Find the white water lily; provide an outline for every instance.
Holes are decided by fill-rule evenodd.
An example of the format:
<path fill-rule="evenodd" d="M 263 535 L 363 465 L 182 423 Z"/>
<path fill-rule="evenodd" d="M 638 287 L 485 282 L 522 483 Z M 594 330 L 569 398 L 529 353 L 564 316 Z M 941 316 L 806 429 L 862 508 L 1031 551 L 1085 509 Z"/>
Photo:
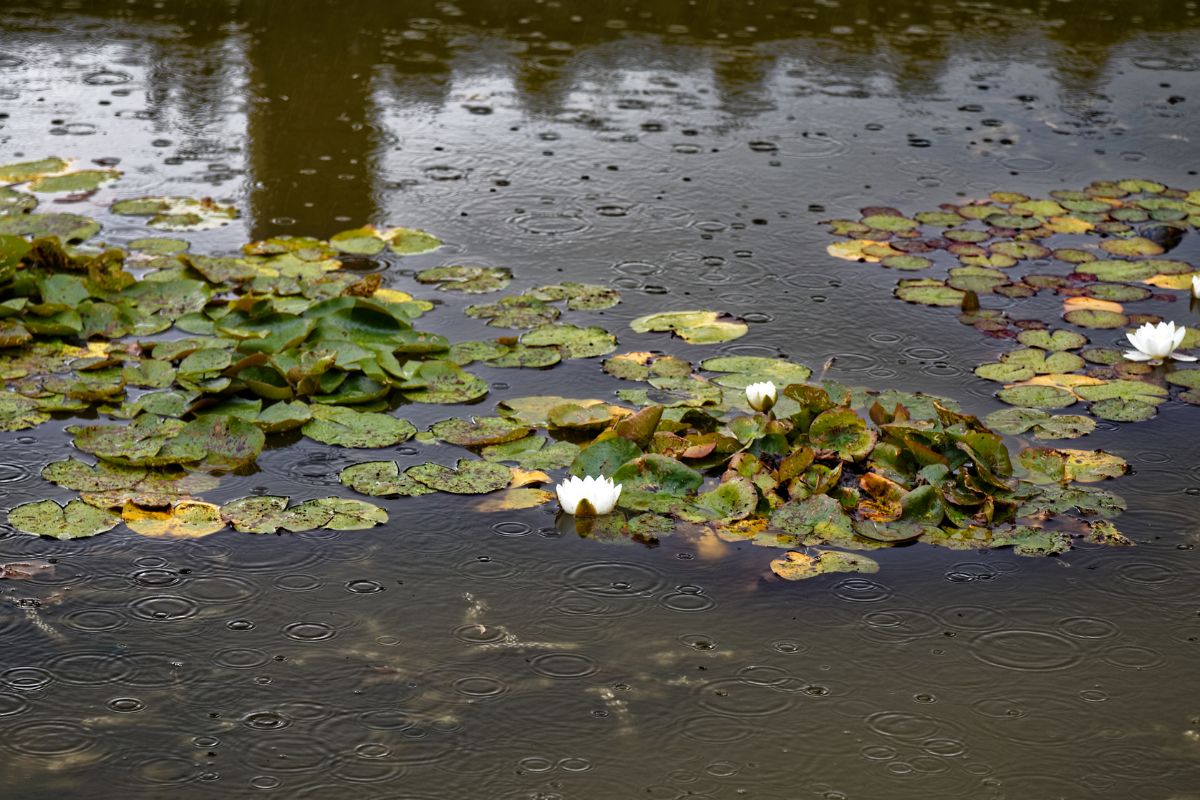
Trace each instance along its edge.
<path fill-rule="evenodd" d="M 777 395 L 774 383 L 770 381 L 749 384 L 745 390 L 747 400 L 753 409 L 760 412 L 769 411 L 775 404 Z"/>
<path fill-rule="evenodd" d="M 1176 327 L 1174 322 L 1161 322 L 1156 325 L 1145 323 L 1135 331 L 1126 333 L 1127 339 L 1135 349 L 1126 351 L 1125 356 L 1129 360 L 1160 364 L 1168 357 L 1181 361 L 1197 361 L 1195 357 L 1174 353 L 1186 336 L 1186 328 L 1182 326 Z"/>
<path fill-rule="evenodd" d="M 581 479 L 573 476 L 555 486 L 561 508 L 567 513 L 573 515 L 586 516 L 590 515 L 601 516 L 611 513 L 620 497 L 622 486 L 614 483 L 610 478 L 589 476 Z M 580 508 L 584 500 L 588 504 Z"/>
<path fill-rule="evenodd" d="M 1194 274 L 1191 279 L 1192 292 L 1192 296 L 1196 298 L 1200 298 L 1200 274 Z"/>

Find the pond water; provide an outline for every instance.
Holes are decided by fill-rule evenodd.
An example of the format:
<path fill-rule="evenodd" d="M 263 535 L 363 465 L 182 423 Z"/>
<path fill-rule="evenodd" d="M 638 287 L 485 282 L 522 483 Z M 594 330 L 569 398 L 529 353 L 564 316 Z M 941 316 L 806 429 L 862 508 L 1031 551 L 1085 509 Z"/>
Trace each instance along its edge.
<path fill-rule="evenodd" d="M 881 572 L 788 583 L 770 574 L 770 550 L 680 533 L 649 547 L 584 539 L 556 527 L 554 506 L 486 514 L 447 494 L 379 501 L 391 520 L 375 530 L 252 537 L 230 531 L 186 541 L 140 537 L 123 527 L 90 539 L 60 542 L 10 531 L 0 539 L 0 562 L 52 560 L 53 568 L 0 587 L 0 795 L 15 797 L 560 798 L 1194 798 L 1200 782 L 1200 713 L 1193 686 L 1200 649 L 1198 408 L 1171 402 L 1147 423 L 1105 423 L 1075 446 L 1117 452 L 1133 469 L 1112 486 L 1130 505 L 1119 524 L 1136 548 L 1079 547 L 1054 559 L 909 545 L 875 553 Z M 693 361 L 719 354 L 786 356 L 846 384 L 938 393 L 980 416 L 1004 407 L 972 369 L 1008 348 L 939 310 L 897 301 L 891 271 L 830 258 L 822 221 L 885 205 L 910 213 L 1000 190 L 1036 195 L 1129 176 L 1200 189 L 1200 34 L 1195 3 L 971 2 L 323 2 L 7 2 L 0 11 L 0 164 L 52 155 L 120 165 L 122 181 L 65 210 L 97 216 L 114 242 L 147 235 L 141 224 L 103 211 L 113 198 L 151 194 L 210 195 L 242 209 L 235 225 L 187 236 L 196 252 L 223 252 L 275 234 L 326 236 L 368 222 L 432 230 L 447 246 L 387 271 L 389 285 L 428 298 L 412 271 L 453 261 L 511 267 L 516 290 L 567 279 L 607 284 L 623 292 L 618 307 L 574 315 L 616 332 L 622 350 L 662 349 Z M 343 466 L 378 457 L 409 463 L 457 457 L 449 445 L 412 443 L 380 453 L 298 443 L 268 445 L 254 473 L 223 478 L 215 502 L 266 490 L 298 499 L 349 494 L 337 481 Z M 39 478 L 40 468 L 73 452 L 63 418 L 29 431 L 0 434 L 0 506 L 75 496 Z M 610 398 L 617 384 L 590 358 L 542 371 L 474 368 L 492 390 L 472 411 L 486 415 L 503 398 L 544 393 Z M 697 345 L 628 329 L 635 316 L 685 308 L 719 308 L 747 319 L 750 334 L 729 344 Z M 459 341 L 496 333 L 460 311 L 475 299 L 445 294 L 423 325 Z M 446 405 L 404 408 L 417 428 L 463 411 Z M 1194 230 L 1171 257 L 1200 257 Z"/>

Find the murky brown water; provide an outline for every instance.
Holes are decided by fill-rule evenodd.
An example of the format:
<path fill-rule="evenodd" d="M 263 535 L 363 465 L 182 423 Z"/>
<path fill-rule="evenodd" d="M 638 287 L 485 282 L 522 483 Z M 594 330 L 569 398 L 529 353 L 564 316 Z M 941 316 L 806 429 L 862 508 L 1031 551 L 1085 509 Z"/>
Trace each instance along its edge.
<path fill-rule="evenodd" d="M 1131 504 L 1121 523 L 1138 548 L 1081 550 L 1046 560 L 910 546 L 880 553 L 880 574 L 786 584 L 769 576 L 764 551 L 672 536 L 651 550 L 560 536 L 550 508 L 483 516 L 446 507 L 444 496 L 385 501 L 393 522 L 375 531 L 257 538 L 228 532 L 186 543 L 145 539 L 122 529 L 79 543 L 0 537 L 0 560 L 56 558 L 54 572 L 0 585 L 0 796 L 18 798 L 674 798 L 1196 798 L 1200 778 L 1200 711 L 1194 691 L 1200 642 L 1197 409 L 1174 403 L 1148 424 L 1104 426 L 1084 442 L 1124 455 L 1136 472 L 1113 487 Z M 0 11 L 0 162 L 46 155 L 121 159 L 120 194 L 213 194 L 245 209 L 244 227 L 193 235 L 195 250 L 217 250 L 276 233 L 327 235 L 367 220 L 426 228 L 447 239 L 452 256 L 514 268 L 519 289 L 562 277 L 615 284 L 625 302 L 599 316 L 629 350 L 664 346 L 663 338 L 629 333 L 627 320 L 665 307 L 723 307 L 755 322 L 748 337 L 722 347 L 669 346 L 693 359 L 714 353 L 785 354 L 846 382 L 948 394 L 979 415 L 1000 407 L 971 369 L 998 349 L 945 314 L 893 300 L 894 276 L 830 260 L 818 221 L 879 203 L 915 210 L 1000 188 L 1033 194 L 1128 175 L 1200 187 L 1200 45 L 1195 4 L 1140 3 L 407 2 L 88 2 L 7 4 Z M 265 487 L 302 499 L 336 492 L 338 470 L 365 454 L 294 446 L 262 455 L 259 474 L 225 480 L 217 501 Z M 62 494 L 37 476 L 42 465 L 71 451 L 60 422 L 0 438 L 3 506 Z M 613 391 L 593 360 L 541 372 L 486 371 L 494 401 L 571 384 L 584 394 Z M 462 340 L 487 332 L 451 299 L 427 324 Z M 383 455 L 415 462 L 445 453 L 420 444 Z M 105 216 L 107 236 L 120 241 L 144 230 Z M 445 251 L 412 260 L 415 269 L 443 261 Z M 1176 257 L 1200 255 L 1193 232 Z M 417 426 L 445 415 L 429 407 Z"/>

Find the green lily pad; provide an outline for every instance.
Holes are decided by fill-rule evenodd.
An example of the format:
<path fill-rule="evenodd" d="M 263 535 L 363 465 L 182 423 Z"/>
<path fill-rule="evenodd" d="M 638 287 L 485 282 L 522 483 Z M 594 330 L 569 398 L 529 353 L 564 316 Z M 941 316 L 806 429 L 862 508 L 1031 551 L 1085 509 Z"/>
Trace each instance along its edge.
<path fill-rule="evenodd" d="M 647 454 L 626 462 L 610 476 L 613 481 L 624 486 L 619 502 L 622 507 L 638 510 L 655 510 L 656 501 L 665 499 L 669 505 L 676 498 L 682 498 L 699 488 L 704 479 L 700 473 L 672 458 L 657 454 Z"/>
<path fill-rule="evenodd" d="M 679 514 L 685 519 L 696 522 L 710 521 L 725 523 L 745 519 L 755 512 L 758 502 L 758 493 L 753 483 L 744 477 L 735 476 L 724 481 L 712 490 L 699 494 L 691 504 Z"/>
<path fill-rule="evenodd" d="M 1077 271 L 1087 275 L 1092 275 L 1103 281 L 1128 282 L 1146 280 L 1159 272 L 1149 261 L 1098 260 L 1086 264 L 1080 265 Z"/>
<path fill-rule="evenodd" d="M 585 328 L 569 324 L 556 323 L 542 325 L 522 335 L 521 344 L 533 347 L 557 346 L 564 358 L 587 358 L 608 354 L 616 349 L 617 341 L 614 336 L 602 328 L 593 326 Z"/>
<path fill-rule="evenodd" d="M 371 496 L 399 496 L 412 497 L 433 493 L 435 490 L 402 473 L 395 461 L 376 461 L 356 464 L 342 470 L 339 477 L 341 483 L 357 492 Z"/>
<path fill-rule="evenodd" d="M 489 326 L 507 328 L 530 328 L 555 321 L 561 313 L 559 309 L 535 297 L 528 295 L 517 295 L 502 298 L 491 304 L 467 306 L 464 313 L 473 318 L 486 319 Z"/>
<path fill-rule="evenodd" d="M 1162 246 L 1148 239 L 1140 237 L 1132 237 L 1123 239 L 1108 239 L 1100 243 L 1101 249 L 1111 254 L 1126 257 L 1148 256 L 1159 255 L 1165 251 Z"/>
<path fill-rule="evenodd" d="M 955 289 L 964 291 L 972 291 L 978 294 L 990 293 L 997 287 L 1009 282 L 1008 276 L 1001 271 L 984 266 L 965 266 L 951 269 L 947 285 Z"/>
<path fill-rule="evenodd" d="M 0 391 L 0 431 L 16 431 L 31 428 L 50 420 L 50 415 L 40 410 L 36 400 L 8 391 Z"/>
<path fill-rule="evenodd" d="M 313 414 L 309 405 L 301 401 L 280 401 L 274 403 L 261 411 L 253 421 L 262 430 L 267 433 L 279 432 L 300 427 L 312 420 Z"/>
<path fill-rule="evenodd" d="M 465 366 L 476 361 L 484 361 L 504 356 L 512 349 L 508 346 L 497 342 L 471 341 L 453 343 L 449 349 L 447 356 L 449 361 L 459 366 Z"/>
<path fill-rule="evenodd" d="M 947 285 L 943 282 L 933 279 L 913 279 L 901 281 L 895 293 L 898 298 L 911 303 L 944 307 L 959 307 L 966 295 L 964 291 Z"/>
<path fill-rule="evenodd" d="M 1087 287 L 1086 294 L 1090 297 L 1111 302 L 1124 303 L 1138 302 L 1149 298 L 1153 293 L 1145 287 L 1116 283 L 1097 283 Z"/>
<path fill-rule="evenodd" d="M 383 251 L 387 244 L 376 229 L 370 226 L 339 232 L 329 238 L 329 245 L 339 252 L 348 254 L 369 256 L 378 254 Z"/>
<path fill-rule="evenodd" d="M 392 252 L 400 256 L 417 255 L 431 252 L 442 246 L 443 242 L 437 237 L 427 232 L 416 229 L 399 227 L 387 230 L 380 234 L 389 244 Z"/>
<path fill-rule="evenodd" d="M 345 447 L 364 448 L 388 447 L 407 440 L 417 432 L 409 421 L 381 413 L 357 411 L 351 408 L 337 406 L 317 405 L 311 407 L 312 420 L 303 426 L 302 431 L 305 436 L 327 444 Z"/>
<path fill-rule="evenodd" d="M 281 531 L 299 532 L 323 528 L 334 530 L 353 530 L 370 528 L 387 522 L 388 516 L 384 510 L 364 501 L 341 498 L 327 498 L 307 501 L 289 508 L 288 498 L 277 496 L 252 496 L 231 501 L 220 507 L 221 518 L 233 526 L 239 532 L 261 534 L 277 533 Z"/>
<path fill-rule="evenodd" d="M 562 353 L 557 347 L 529 347 L 519 344 L 509 348 L 506 352 L 495 357 L 487 359 L 485 363 L 493 367 L 502 368 L 529 368 L 538 369 L 552 366 L 562 361 Z"/>
<path fill-rule="evenodd" d="M 888 268 L 905 271 L 917 271 L 927 269 L 933 265 L 933 261 L 922 256 L 912 255 L 899 255 L 895 256 L 889 256 L 880 260 L 881 265 Z"/>
<path fill-rule="evenodd" d="M 1127 472 L 1128 464 L 1118 456 L 1101 451 L 1037 448 L 1024 448 L 1018 455 L 1018 462 L 1026 473 L 1026 479 L 1034 483 L 1096 482 L 1109 478 L 1119 477 Z"/>
<path fill-rule="evenodd" d="M 438 284 L 438 289 L 445 291 L 456 291 L 468 294 L 485 293 L 502 290 L 508 286 L 512 278 L 512 272 L 506 268 L 452 265 L 426 269 L 416 275 L 416 279 L 421 283 Z"/>
<path fill-rule="evenodd" d="M 541 436 L 531 436 L 503 444 L 487 446 L 481 452 L 482 457 L 489 461 L 510 461 L 527 470 L 547 470 L 565 468 L 572 464 L 580 451 L 579 445 L 564 441 L 553 441 Z"/>
<path fill-rule="evenodd" d="M 748 326 L 740 320 L 722 312 L 710 311 L 682 311 L 652 314 L 634 319 L 630 324 L 632 329 L 637 333 L 658 332 L 671 332 L 691 344 L 711 344 L 731 341 L 745 335 L 748 331 Z"/>
<path fill-rule="evenodd" d="M 76 243 L 85 241 L 99 232 L 101 228 L 100 224 L 87 217 L 65 213 L 49 213 L 45 214 L 23 214 L 0 217 L 0 234 L 36 237 L 56 237 L 65 243 Z"/>
<path fill-rule="evenodd" d="M 195 198 L 156 196 L 116 201 L 109 210 L 116 215 L 150 217 L 147 225 L 152 228 L 174 231 L 201 231 L 223 226 L 239 216 L 236 207 L 221 204 L 210 198 L 193 199 Z"/>
<path fill-rule="evenodd" d="M 470 419 L 448 419 L 433 424 L 429 431 L 437 438 L 462 447 L 480 447 L 505 443 L 521 439 L 529 435 L 533 429 L 507 418 L 499 417 L 482 417 Z"/>
<path fill-rule="evenodd" d="M 580 450 L 570 467 L 570 474 L 580 477 L 606 477 L 614 475 L 622 465 L 642 455 L 641 449 L 631 440 L 619 437 L 599 440 Z"/>
<path fill-rule="evenodd" d="M 129 248 L 152 256 L 166 256 L 175 255 L 186 252 L 191 245 L 186 241 L 181 239 L 151 237 L 138 239 L 130 242 Z"/>
<path fill-rule="evenodd" d="M 1136 400 L 1149 405 L 1158 405 L 1166 401 L 1169 396 L 1169 391 L 1164 387 L 1138 380 L 1110 380 L 1099 384 L 1078 386 L 1075 391 L 1078 396 L 1087 401 L 1094 402 L 1112 399 Z"/>
<path fill-rule="evenodd" d="M 785 360 L 758 356 L 722 356 L 704 360 L 700 365 L 702 369 L 714 372 L 727 373 L 714 378 L 716 384 L 736 389 L 743 389 L 753 383 L 771 381 L 781 388 L 796 383 L 802 383 L 811 377 L 812 371 L 808 367 Z"/>
<path fill-rule="evenodd" d="M 69 168 L 69 162 L 57 157 L 50 157 L 44 159 L 0 165 L 0 183 L 20 183 L 44 176 L 63 172 Z"/>
<path fill-rule="evenodd" d="M 814 449 L 828 450 L 844 461 L 857 461 L 866 457 L 874 446 L 877 436 L 856 413 L 846 408 L 834 408 L 823 412 L 814 419 L 809 430 L 809 441 Z"/>
<path fill-rule="evenodd" d="M 18 531 L 28 534 L 65 540 L 90 537 L 113 529 L 120 521 L 120 517 L 107 510 L 96 508 L 77 500 L 71 501 L 64 507 L 50 499 L 18 505 L 8 513 L 8 523 Z"/>
<path fill-rule="evenodd" d="M 1017 336 L 1017 341 L 1028 347 L 1036 347 L 1049 351 L 1064 351 L 1077 349 L 1088 343 L 1087 338 L 1081 334 L 1065 330 L 1045 330 L 1035 329 L 1021 331 Z"/>
<path fill-rule="evenodd" d="M 1002 434 L 1017 435 L 1032 430 L 1037 439 L 1054 439 L 1077 438 L 1092 432 L 1097 424 L 1090 417 L 1078 415 L 1052 415 L 1042 409 L 1024 408 L 1011 408 L 993 412 L 984 419 L 985 424 L 992 430 Z"/>
<path fill-rule="evenodd" d="M 35 179 L 27 186 L 31 191 L 43 193 L 88 192 L 96 190 L 101 186 L 116 180 L 123 174 L 117 170 L 101 169 L 84 170 L 53 176 L 43 176 Z"/>
<path fill-rule="evenodd" d="M 800 500 L 792 500 L 773 511 L 770 518 L 770 527 L 798 536 L 801 544 L 811 545 L 831 543 L 841 546 L 855 546 L 856 537 L 848 514 L 837 501 L 825 494 L 817 494 Z"/>
<path fill-rule="evenodd" d="M 568 310 L 605 310 L 620 303 L 620 295 L 618 291 L 602 285 L 570 282 L 543 286 L 530 290 L 529 294 L 540 300 L 552 302 L 566 300 Z"/>
<path fill-rule="evenodd" d="M 402 385 L 406 397 L 413 402 L 433 404 L 468 403 L 483 397 L 488 393 L 488 384 L 473 374 L 464 371 L 453 364 L 443 361 L 431 361 L 422 363 L 411 380 Z"/>
<path fill-rule="evenodd" d="M 1033 385 L 1015 385 L 1003 389 L 997 393 L 997 397 L 1004 402 L 1011 405 L 1043 409 L 1054 409 L 1067 407 L 1076 403 L 1076 396 L 1068 390 L 1055 386 Z"/>
<path fill-rule="evenodd" d="M 0 217 L 25 214 L 33 211 L 40 204 L 37 197 L 6 186 L 0 186 Z"/>
<path fill-rule="evenodd" d="M 1153 418 L 1157 413 L 1157 406 L 1137 400 L 1122 398 L 1111 398 L 1093 403 L 1089 407 L 1089 412 L 1098 418 L 1116 422 L 1138 422 Z"/>
<path fill-rule="evenodd" d="M 510 469 L 504 465 L 482 460 L 460 459 L 454 469 L 431 462 L 407 468 L 405 475 L 421 484 L 438 491 L 456 494 L 483 494 L 505 488 L 510 483 L 512 476 Z"/>
<path fill-rule="evenodd" d="M 1129 318 L 1120 312 L 1112 311 L 1106 311 L 1102 308 L 1075 308 L 1061 316 L 1071 324 L 1098 330 L 1110 330 L 1129 325 Z"/>

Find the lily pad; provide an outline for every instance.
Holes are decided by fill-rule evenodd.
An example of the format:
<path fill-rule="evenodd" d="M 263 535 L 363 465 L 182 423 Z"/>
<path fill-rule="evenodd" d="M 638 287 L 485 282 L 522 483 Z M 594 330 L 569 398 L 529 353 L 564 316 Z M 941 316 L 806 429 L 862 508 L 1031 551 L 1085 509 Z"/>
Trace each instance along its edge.
<path fill-rule="evenodd" d="M 35 427 L 50 419 L 50 415 L 40 410 L 36 400 L 8 391 L 0 391 L 0 431 L 15 431 Z"/>
<path fill-rule="evenodd" d="M 117 201 L 111 207 L 112 213 L 124 216 L 150 217 L 147 225 L 152 228 L 174 231 L 200 231 L 224 226 L 240 215 L 235 207 L 221 204 L 211 198 L 195 198 L 156 196 Z"/>
<path fill-rule="evenodd" d="M 19 532 L 65 540 L 90 537 L 113 529 L 120 521 L 120 517 L 106 510 L 93 507 L 78 500 L 71 501 L 64 507 L 49 499 L 15 506 L 8 514 L 8 523 Z"/>
<path fill-rule="evenodd" d="M 559 309 L 535 297 L 528 295 L 518 295 L 502 298 L 494 303 L 483 305 L 470 305 L 463 312 L 474 318 L 486 319 L 489 326 L 508 328 L 533 328 L 539 325 L 554 322 L 560 315 Z"/>
<path fill-rule="evenodd" d="M 782 557 L 771 561 L 770 565 L 772 572 L 782 579 L 790 581 L 803 580 L 826 574 L 841 573 L 858 573 L 873 574 L 879 571 L 879 563 L 862 555 L 835 551 L 814 550 L 807 553 L 789 551 Z"/>
<path fill-rule="evenodd" d="M 569 324 L 554 323 L 542 325 L 522 335 L 520 343 L 532 347 L 556 346 L 564 358 L 587 358 L 608 354 L 616 349 L 617 341 L 614 336 L 602 328 L 593 326 L 585 328 Z"/>
<path fill-rule="evenodd" d="M 227 524 L 221 516 L 219 507 L 213 504 L 194 500 L 183 500 L 165 510 L 147 509 L 129 503 L 122 512 L 122 518 L 130 529 L 140 535 L 151 537 L 184 538 L 199 538 L 223 530 Z"/>
<path fill-rule="evenodd" d="M 1042 409 L 1024 408 L 1011 408 L 994 412 L 986 417 L 984 421 L 987 426 L 998 433 L 1016 435 L 1032 430 L 1037 439 L 1054 439 L 1077 438 L 1092 432 L 1097 424 L 1091 417 L 1076 415 L 1052 415 Z"/>
<path fill-rule="evenodd" d="M 116 180 L 123 174 L 117 170 L 103 169 L 84 170 L 51 176 L 44 176 L 34 179 L 27 187 L 32 191 L 42 193 L 91 192 L 103 185 Z"/>
<path fill-rule="evenodd" d="M 947 285 L 943 282 L 933 279 L 915 279 L 901 281 L 895 293 L 898 298 L 911 303 L 944 307 L 960 307 L 966 294 L 961 290 Z"/>
<path fill-rule="evenodd" d="M 1128 464 L 1120 457 L 1098 450 L 1093 451 L 1065 449 L 1025 448 L 1018 455 L 1018 462 L 1025 469 L 1027 479 L 1035 483 L 1060 483 L 1075 482 L 1089 483 L 1122 476 L 1128 469 Z"/>
<path fill-rule="evenodd" d="M 690 344 L 711 344 L 731 341 L 745 335 L 748 331 L 748 326 L 739 319 L 723 312 L 709 311 L 682 311 L 652 314 L 634 319 L 630 324 L 632 329 L 637 333 L 658 332 L 671 332 Z"/>
<path fill-rule="evenodd" d="M 438 284 L 438 289 L 444 291 L 455 291 L 467 294 L 478 294 L 502 290 L 508 286 L 512 278 L 512 272 L 506 268 L 452 265 L 436 267 L 424 270 L 415 276 L 420 283 Z"/>
<path fill-rule="evenodd" d="M 596 284 L 565 282 L 560 284 L 541 286 L 530 290 L 529 294 L 537 299 L 550 302 L 566 300 L 568 310 L 605 310 L 620 303 L 620 295 L 617 290 Z"/>
<path fill-rule="evenodd" d="M 443 242 L 437 237 L 425 231 L 416 229 L 399 227 L 382 232 L 381 236 L 389 243 L 391 251 L 399 256 L 417 255 L 433 251 L 442 246 Z"/>
<path fill-rule="evenodd" d="M 877 438 L 874 432 L 868 428 L 864 420 L 848 408 L 834 408 L 823 412 L 814 419 L 809 430 L 809 439 L 813 448 L 829 450 L 844 461 L 857 461 L 869 454 Z"/>
<path fill-rule="evenodd" d="M 503 511 L 518 510 L 537 507 L 545 504 L 555 499 L 555 493 L 546 490 L 525 488 L 514 488 L 482 498 L 472 507 L 477 511 L 485 513 L 493 513 Z"/>
<path fill-rule="evenodd" d="M 700 365 L 702 369 L 714 372 L 727 373 L 713 379 L 717 384 L 735 389 L 743 389 L 752 383 L 770 381 L 781 387 L 796 383 L 802 383 L 811 377 L 812 371 L 806 366 L 785 360 L 758 356 L 722 356 L 704 360 Z"/>
<path fill-rule="evenodd" d="M 1084 346 L 1088 341 L 1086 337 L 1078 333 L 1065 330 L 1051 330 L 1036 329 L 1021 331 L 1017 336 L 1017 340 L 1028 347 L 1037 347 L 1049 351 L 1065 351 L 1077 349 Z"/>
<path fill-rule="evenodd" d="M 481 452 L 483 459 L 491 461 L 513 461 L 524 469 L 537 470 L 545 470 L 563 468 L 572 464 L 580 450 L 579 446 L 565 441 L 552 441 L 542 436 L 531 436 L 512 442 L 485 447 Z"/>
<path fill-rule="evenodd" d="M 339 476 L 340 482 L 357 492 L 371 496 L 399 496 L 412 497 L 433 493 L 435 490 L 402 473 L 395 461 L 375 461 L 357 464 L 344 468 Z"/>
<path fill-rule="evenodd" d="M 501 444 L 521 439 L 529 435 L 533 429 L 507 418 L 499 417 L 482 417 L 470 419 L 448 419 L 433 424 L 429 430 L 437 438 L 462 447 L 478 447 Z"/>
<path fill-rule="evenodd" d="M 312 420 L 302 427 L 304 435 L 323 443 L 345 447 L 364 448 L 388 447 L 407 440 L 416 434 L 416 429 L 407 421 L 384 413 L 364 412 L 341 406 L 316 405 L 311 408 Z"/>
<path fill-rule="evenodd" d="M 1004 402 L 1016 406 L 1029 407 L 1039 409 L 1051 409 L 1064 408 L 1074 404 L 1077 398 L 1074 393 L 1056 386 L 1019 384 L 1007 387 L 997 393 L 997 397 Z"/>
<path fill-rule="evenodd" d="M 413 402 L 433 404 L 468 403 L 484 397 L 488 392 L 488 384 L 476 376 L 446 361 L 429 361 L 421 364 L 411 380 L 402 385 L 406 397 Z"/>
<path fill-rule="evenodd" d="M 453 494 L 483 494 L 505 488 L 511 480 L 511 472 L 507 466 L 487 461 L 460 458 L 455 469 L 431 462 L 408 468 L 405 472 L 406 476 L 432 489 Z"/>
<path fill-rule="evenodd" d="M 1162 246 L 1151 240 L 1140 237 L 1132 237 L 1123 239 L 1107 239 L 1100 244 L 1101 249 L 1111 254 L 1128 257 L 1161 255 L 1164 251 Z"/>
<path fill-rule="evenodd" d="M 20 183 L 44 176 L 61 173 L 69 168 L 69 162 L 57 157 L 48 157 L 48 158 L 32 161 L 11 163 L 0 165 L 0 183 Z"/>
<path fill-rule="evenodd" d="M 1157 406 L 1137 400 L 1122 398 L 1111 398 L 1092 403 L 1089 407 L 1089 411 L 1092 415 L 1101 419 L 1117 422 L 1137 422 L 1147 420 L 1157 415 Z"/>
<path fill-rule="evenodd" d="M 0 234 L 27 236 L 36 238 L 49 237 L 56 237 L 65 243 L 77 243 L 85 241 L 99 232 L 101 228 L 100 224 L 87 217 L 66 213 L 49 213 L 45 214 L 24 214 L 0 217 Z"/>

